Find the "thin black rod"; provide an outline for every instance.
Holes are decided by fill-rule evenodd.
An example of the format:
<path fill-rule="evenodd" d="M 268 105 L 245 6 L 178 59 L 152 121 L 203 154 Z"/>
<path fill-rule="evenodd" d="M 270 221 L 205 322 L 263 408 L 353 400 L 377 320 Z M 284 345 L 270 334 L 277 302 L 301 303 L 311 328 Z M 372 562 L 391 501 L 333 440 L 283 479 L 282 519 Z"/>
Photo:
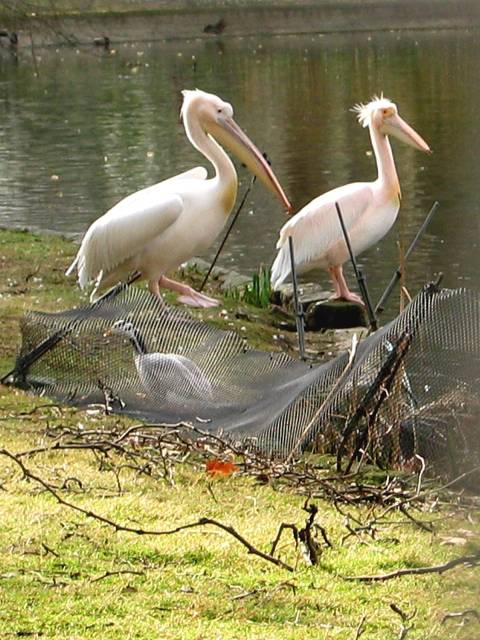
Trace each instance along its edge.
<path fill-rule="evenodd" d="M 377 319 L 374 311 L 369 292 L 367 287 L 366 280 L 361 270 L 358 266 L 355 259 L 346 227 L 343 218 L 341 210 L 338 202 L 335 202 L 335 205 L 340 223 L 348 250 L 351 262 L 353 266 L 359 289 L 367 311 L 371 330 L 376 331 L 378 327 Z"/>
<path fill-rule="evenodd" d="M 306 360 L 305 353 L 305 337 L 304 314 L 303 307 L 299 300 L 298 287 L 295 264 L 293 239 L 290 235 L 288 239 L 290 255 L 292 280 L 293 286 L 294 304 L 296 319 L 297 334 L 299 347 L 299 353 L 302 360 Z"/>
<path fill-rule="evenodd" d="M 248 187 L 245 192 L 243 197 L 237 209 L 230 222 L 226 232 L 222 241 L 210 266 L 199 289 L 199 292 L 202 292 L 211 273 L 228 238 L 232 230 L 249 194 L 257 177 L 253 176 Z"/>
<path fill-rule="evenodd" d="M 66 336 L 73 331 L 81 319 L 80 314 L 74 318 L 63 328 L 57 331 L 43 341 L 28 353 L 17 360 L 13 369 L 3 376 L 0 380 L 0 384 L 5 384 L 11 377 L 16 378 L 20 373 L 23 377 L 26 371 L 30 366 L 62 340 Z M 93 303 L 90 308 L 93 309 L 101 303 L 110 298 L 114 297 L 128 286 L 140 278 L 141 272 L 135 272 L 130 276 L 126 282 L 121 282 L 110 289 Z"/>
<path fill-rule="evenodd" d="M 432 206 L 424 221 L 418 230 L 413 240 L 404 255 L 404 262 L 407 260 L 426 230 L 430 223 L 439 206 L 439 202 L 435 201 Z M 402 278 L 402 268 L 400 265 L 394 273 L 390 281 L 379 300 L 375 308 L 375 313 L 380 315 L 384 311 L 386 302 L 390 296 L 396 284 Z"/>

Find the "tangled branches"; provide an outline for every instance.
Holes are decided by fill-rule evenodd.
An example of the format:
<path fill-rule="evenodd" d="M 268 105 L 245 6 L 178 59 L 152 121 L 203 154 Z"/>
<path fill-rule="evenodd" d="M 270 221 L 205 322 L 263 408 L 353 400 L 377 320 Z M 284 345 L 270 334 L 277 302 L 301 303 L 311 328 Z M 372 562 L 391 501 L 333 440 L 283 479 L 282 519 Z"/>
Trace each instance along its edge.
<path fill-rule="evenodd" d="M 372 544 L 392 523 L 392 514 L 401 515 L 403 523 L 431 532 L 436 527 L 432 514 L 440 499 L 437 491 L 424 480 L 424 465 L 416 477 L 405 478 L 386 476 L 380 481 L 353 474 L 340 475 L 331 471 L 333 461 L 317 458 L 294 464 L 265 458 L 257 453 L 254 448 L 242 447 L 187 423 L 165 424 L 138 424 L 125 427 L 120 424 L 86 427 L 81 423 L 65 425 L 47 426 L 43 445 L 16 453 L 0 448 L 0 455 L 12 461 L 26 478 L 51 495 L 61 505 L 116 531 L 149 536 L 167 536 L 198 527 L 212 526 L 222 530 L 246 548 L 248 553 L 285 570 L 294 571 L 295 567 L 275 554 L 284 531 L 291 531 L 295 544 L 308 564 L 318 564 L 324 551 L 335 546 L 325 528 L 316 521 L 319 507 L 312 501 L 328 500 L 343 519 L 345 533 L 337 544 L 344 545 L 350 538 L 362 544 Z M 193 521 L 163 529 L 129 525 L 82 506 L 64 496 L 65 492 L 84 493 L 83 479 L 70 475 L 55 483 L 32 471 L 30 463 L 41 454 L 81 451 L 93 456 L 99 470 L 113 474 L 118 495 L 124 493 L 123 476 L 125 471 L 154 481 L 176 485 L 178 471 L 189 467 L 197 471 L 244 475 L 254 478 L 257 483 L 270 485 L 278 491 L 291 492 L 307 496 L 304 507 L 308 514 L 304 527 L 282 522 L 269 552 L 262 551 L 231 526 L 215 518 L 201 517 Z M 412 574 L 441 573 L 457 566 L 478 564 L 478 552 L 449 561 L 442 565 L 420 567 L 416 570 L 402 569 L 383 575 L 351 576 L 346 579 L 374 582 Z M 211 460 L 224 463 L 209 466 Z M 209 485 L 209 490 L 214 498 L 213 488 Z"/>

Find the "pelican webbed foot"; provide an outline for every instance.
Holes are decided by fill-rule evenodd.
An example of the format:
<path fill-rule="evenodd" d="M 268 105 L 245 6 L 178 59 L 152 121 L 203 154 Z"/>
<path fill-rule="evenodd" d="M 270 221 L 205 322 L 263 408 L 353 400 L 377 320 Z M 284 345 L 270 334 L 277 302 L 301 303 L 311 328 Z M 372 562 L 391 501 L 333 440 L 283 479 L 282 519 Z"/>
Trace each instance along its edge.
<path fill-rule="evenodd" d="M 365 304 L 362 298 L 357 294 L 353 292 L 349 291 L 342 294 L 344 295 L 339 295 L 335 294 L 330 297 L 330 300 L 335 301 L 345 301 L 360 305 L 365 308 Z"/>
<path fill-rule="evenodd" d="M 328 269 L 334 286 L 335 292 L 331 299 L 334 300 L 341 300 L 358 304 L 365 308 L 364 300 L 357 294 L 349 290 L 343 273 L 343 269 L 341 265 L 335 265 L 337 266 L 332 266 Z"/>
<path fill-rule="evenodd" d="M 177 298 L 179 302 L 181 302 L 189 306 L 207 308 L 211 307 L 215 307 L 219 305 L 218 301 L 214 299 L 195 291 L 192 288 L 192 293 L 190 294 L 181 295 Z"/>
<path fill-rule="evenodd" d="M 175 281 L 164 276 L 162 276 L 158 282 L 159 286 L 167 288 L 175 292 L 179 293 L 178 301 L 189 306 L 200 307 L 204 308 L 218 306 L 219 302 L 216 300 L 196 291 L 188 285 Z"/>

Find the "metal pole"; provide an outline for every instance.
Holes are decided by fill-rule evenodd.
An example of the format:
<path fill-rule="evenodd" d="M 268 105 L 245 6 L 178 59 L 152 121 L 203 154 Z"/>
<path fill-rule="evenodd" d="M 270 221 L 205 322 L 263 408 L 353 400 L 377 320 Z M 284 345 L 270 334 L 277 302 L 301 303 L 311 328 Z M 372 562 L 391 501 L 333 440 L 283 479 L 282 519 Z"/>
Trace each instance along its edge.
<path fill-rule="evenodd" d="M 425 219 L 407 250 L 404 256 L 404 262 L 407 260 L 415 248 L 418 242 L 423 235 L 439 206 L 439 202 L 435 201 Z M 375 313 L 380 314 L 384 311 L 386 302 L 390 296 L 396 284 L 402 277 L 402 271 L 400 265 L 394 273 L 390 281 L 379 300 L 375 308 Z"/>
<path fill-rule="evenodd" d="M 294 301 L 296 320 L 297 333 L 299 348 L 299 353 L 302 360 L 306 360 L 305 351 L 305 337 L 304 314 L 303 307 L 299 300 L 294 254 L 293 238 L 289 235 L 288 239 L 290 255 L 292 280 L 293 286 Z"/>
<path fill-rule="evenodd" d="M 243 197 L 236 211 L 231 220 L 224 237 L 209 268 L 199 289 L 199 292 L 202 292 L 214 267 L 230 233 L 232 230 L 248 196 L 256 180 L 256 176 L 253 176 L 249 185 L 245 192 Z"/>
<path fill-rule="evenodd" d="M 343 218 L 341 210 L 338 202 L 335 202 L 335 205 L 349 254 L 354 270 L 361 295 L 368 313 L 370 327 L 372 331 L 376 331 L 378 327 L 377 321 L 367 286 L 365 277 L 360 269 L 359 269 L 355 259 L 346 227 Z"/>

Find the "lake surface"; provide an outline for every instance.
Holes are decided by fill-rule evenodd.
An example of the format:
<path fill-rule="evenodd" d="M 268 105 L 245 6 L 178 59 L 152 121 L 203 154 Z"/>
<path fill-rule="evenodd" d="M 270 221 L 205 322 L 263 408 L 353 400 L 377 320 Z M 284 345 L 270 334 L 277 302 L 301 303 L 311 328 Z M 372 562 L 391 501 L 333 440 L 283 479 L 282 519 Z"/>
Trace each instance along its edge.
<path fill-rule="evenodd" d="M 200 88 L 218 94 L 233 104 L 237 121 L 267 155 L 296 209 L 328 189 L 353 181 L 375 179 L 376 171 L 367 130 L 360 127 L 350 107 L 382 91 L 397 103 L 402 116 L 425 138 L 435 152 L 430 158 L 393 140 L 394 152 L 403 193 L 401 211 L 395 227 L 384 240 L 359 258 L 376 299 L 398 263 L 399 243 L 407 245 L 435 199 L 442 204 L 437 216 L 407 266 L 407 286 L 412 293 L 440 271 L 445 272 L 444 285 L 480 288 L 480 199 L 480 51 L 477 31 L 421 31 L 216 39 L 118 45 L 115 53 L 93 48 L 71 49 L 37 49 L 39 77 L 35 77 L 30 50 L 26 48 L 15 57 L 0 49 L 0 225 L 33 227 L 82 234 L 93 220 L 125 195 L 205 161 L 187 142 L 178 116 L 183 88 Z M 248 274 L 273 260 L 277 233 L 285 219 L 281 205 L 256 183 L 219 262 Z M 250 181 L 247 171 L 239 166 L 240 196 Z M 327 275 L 319 272 L 318 279 L 328 287 Z"/>

